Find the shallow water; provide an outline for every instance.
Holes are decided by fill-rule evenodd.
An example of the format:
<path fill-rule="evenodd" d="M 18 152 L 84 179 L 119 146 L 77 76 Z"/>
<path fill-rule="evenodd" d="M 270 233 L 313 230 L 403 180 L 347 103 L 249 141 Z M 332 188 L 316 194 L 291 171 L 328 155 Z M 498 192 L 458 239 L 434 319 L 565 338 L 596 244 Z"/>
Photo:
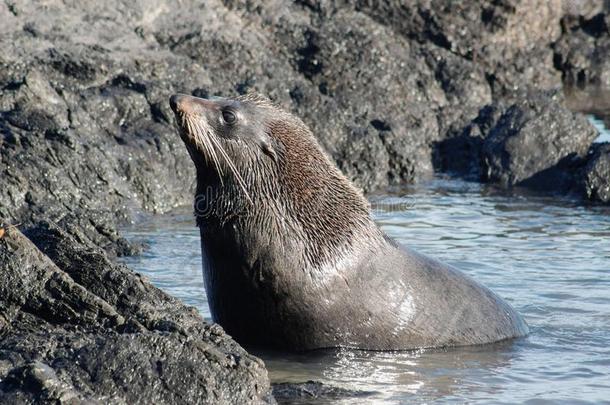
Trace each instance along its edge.
<path fill-rule="evenodd" d="M 403 353 L 379 353 L 348 350 L 300 355 L 259 354 L 265 359 L 273 382 L 317 380 L 332 385 L 372 393 L 366 397 L 330 401 L 334 403 L 384 403 L 444 401 L 501 402 L 559 400 L 597 402 L 610 400 L 610 208 L 580 206 L 568 200 L 533 196 L 507 195 L 482 185 L 452 180 L 436 180 L 425 185 L 414 186 L 391 195 L 371 197 L 375 217 L 386 232 L 401 242 L 455 266 L 491 288 L 511 303 L 525 318 L 531 329 L 529 337 L 505 344 L 447 350 Z M 187 210 L 154 218 L 127 231 L 128 238 L 147 243 L 148 247 L 142 256 L 125 259 L 127 264 L 137 271 L 148 275 L 157 286 L 199 309 L 205 318 L 210 319 L 200 269 L 199 235 Z"/>
<path fill-rule="evenodd" d="M 593 115 L 589 115 L 588 118 L 590 122 L 594 125 L 600 135 L 597 138 L 594 142 L 597 143 L 610 142 L 610 132 L 606 128 L 606 124 L 603 119 L 599 116 Z M 608 120 L 608 118 L 605 119 Z"/>
<path fill-rule="evenodd" d="M 566 106 L 573 111 L 578 111 L 584 113 L 598 130 L 599 136 L 596 142 L 610 142 L 610 131 L 606 128 L 610 127 L 610 88 L 594 86 L 588 86 L 584 88 L 577 88 L 575 87 L 563 89 L 566 96 Z"/>

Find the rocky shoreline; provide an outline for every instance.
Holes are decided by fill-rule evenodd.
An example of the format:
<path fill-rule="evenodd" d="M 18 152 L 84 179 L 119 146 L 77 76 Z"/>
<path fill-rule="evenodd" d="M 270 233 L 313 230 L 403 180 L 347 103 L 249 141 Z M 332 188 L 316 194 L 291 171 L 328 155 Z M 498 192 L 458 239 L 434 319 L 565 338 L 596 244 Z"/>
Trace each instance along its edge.
<path fill-rule="evenodd" d="M 263 362 L 250 355 L 222 331 L 219 326 L 206 324 L 194 308 L 188 307 L 154 287 L 141 276 L 120 265 L 112 263 L 101 249 L 82 241 L 78 232 L 71 235 L 52 223 L 43 221 L 23 234 L 13 227 L 8 227 L 0 240 L 0 259 L 2 274 L 0 282 L 0 403 L 254 403 L 267 401 L 269 382 Z"/>
<path fill-rule="evenodd" d="M 562 85 L 610 87 L 610 14 L 604 1 L 581 2 L 556 0 L 473 2 L 417 1 L 405 5 L 401 2 L 300 0 L 296 2 L 256 1 L 119 2 L 67 4 L 54 0 L 43 3 L 0 1 L 0 197 L 0 217 L 7 223 L 19 223 L 23 234 L 11 227 L 0 240 L 0 304 L 0 393 L 10 401 L 133 401 L 136 394 L 159 403 L 217 400 L 268 400 L 269 383 L 263 363 L 246 353 L 217 327 L 207 325 L 193 312 L 112 261 L 114 257 L 139 252 L 117 232 L 117 226 L 145 212 L 161 213 L 192 201 L 193 175 L 189 158 L 175 131 L 167 95 L 186 91 L 198 95 L 233 95 L 256 89 L 304 119 L 342 170 L 366 191 L 418 181 L 439 173 L 498 184 L 501 188 L 522 187 L 579 198 L 584 202 L 610 204 L 610 145 L 595 143 L 596 129 L 580 114 L 568 110 Z M 104 364 L 101 360 L 108 357 L 134 359 L 134 363 Z M 178 367 L 184 360 L 196 365 L 185 379 Z M 166 354 L 156 366 L 144 361 L 159 351 Z M 115 367 L 126 383 L 109 377 L 108 367 Z"/>

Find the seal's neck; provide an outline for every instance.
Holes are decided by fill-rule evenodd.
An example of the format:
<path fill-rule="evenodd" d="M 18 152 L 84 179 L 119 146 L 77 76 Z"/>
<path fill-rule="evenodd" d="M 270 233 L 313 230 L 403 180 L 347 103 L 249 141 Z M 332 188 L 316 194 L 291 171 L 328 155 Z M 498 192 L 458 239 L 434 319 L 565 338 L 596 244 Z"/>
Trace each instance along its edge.
<path fill-rule="evenodd" d="M 282 245 L 278 252 L 300 256 L 301 265 L 316 266 L 329 261 L 350 249 L 355 239 L 382 240 L 383 236 L 370 217 L 369 204 L 360 191 L 341 173 L 322 149 L 308 129 L 299 121 L 291 122 L 285 117 L 275 122 L 269 122 L 268 126 L 274 137 L 282 147 L 277 149 L 277 162 L 270 166 L 252 168 L 242 176 L 247 184 L 247 196 L 235 181 L 224 181 L 221 186 L 219 180 L 198 171 L 198 188 L 195 206 L 199 226 L 220 229 L 229 226 L 236 230 L 236 237 L 254 243 L 259 240 L 267 241 L 266 235 L 273 235 L 275 245 Z"/>
<path fill-rule="evenodd" d="M 240 195 L 241 190 L 225 185 L 225 188 L 202 188 L 195 200 L 198 224 L 202 230 L 202 235 L 206 232 L 230 239 L 237 251 L 246 249 L 261 252 L 267 249 L 266 245 L 273 245 L 275 249 L 264 254 L 293 256 L 292 262 L 302 268 L 315 267 L 334 260 L 338 257 L 350 253 L 356 239 L 363 240 L 382 240 L 383 236 L 370 217 L 367 200 L 339 173 L 330 173 L 335 179 L 330 178 L 321 183 L 310 178 L 316 173 L 306 173 L 310 169 L 303 168 L 298 187 L 294 186 L 293 179 L 283 179 L 279 180 L 275 191 L 251 193 L 251 201 Z"/>
<path fill-rule="evenodd" d="M 271 254 L 288 255 L 294 258 L 293 262 L 302 267 L 318 266 L 350 252 L 355 239 L 382 239 L 381 233 L 370 217 L 368 203 L 351 184 L 340 181 L 321 184 L 311 188 L 306 175 L 301 178 L 301 188 L 295 188 L 279 182 L 277 192 L 272 195 L 260 193 L 252 193 L 251 200 L 238 196 L 241 190 L 237 188 L 203 188 L 195 200 L 198 226 L 205 232 L 231 239 L 237 249 L 247 249 L 259 252 L 267 248 L 263 245 L 273 244 L 275 249 Z"/>
<path fill-rule="evenodd" d="M 290 220 L 302 230 L 302 235 L 308 242 L 308 260 L 312 262 L 325 261 L 333 258 L 349 249 L 354 239 L 365 232 L 370 239 L 382 238 L 381 233 L 371 219 L 368 202 L 361 193 L 339 170 L 323 150 L 313 135 L 302 122 L 283 119 L 268 124 L 275 137 L 283 146 L 278 173 L 278 184 L 281 190 L 281 195 L 285 200 L 284 207 Z"/>

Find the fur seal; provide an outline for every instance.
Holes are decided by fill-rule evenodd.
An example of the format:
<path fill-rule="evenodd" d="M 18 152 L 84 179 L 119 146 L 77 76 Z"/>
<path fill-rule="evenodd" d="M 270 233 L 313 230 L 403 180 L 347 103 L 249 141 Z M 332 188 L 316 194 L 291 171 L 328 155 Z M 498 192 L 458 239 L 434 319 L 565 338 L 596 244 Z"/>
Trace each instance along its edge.
<path fill-rule="evenodd" d="M 205 99 L 176 94 L 170 98 L 170 105 L 175 114 L 179 133 L 195 165 L 197 180 L 195 211 L 200 230 L 205 284 L 213 319 L 241 344 L 299 351 L 324 348 L 343 347 L 376 350 L 401 350 L 483 344 L 523 336 L 528 332 L 525 322 L 509 305 L 489 290 L 453 268 L 401 246 L 385 235 L 371 219 L 368 201 L 337 168 L 323 150 L 310 130 L 300 119 L 282 110 L 260 95 L 250 94 L 232 99 L 222 98 Z"/>

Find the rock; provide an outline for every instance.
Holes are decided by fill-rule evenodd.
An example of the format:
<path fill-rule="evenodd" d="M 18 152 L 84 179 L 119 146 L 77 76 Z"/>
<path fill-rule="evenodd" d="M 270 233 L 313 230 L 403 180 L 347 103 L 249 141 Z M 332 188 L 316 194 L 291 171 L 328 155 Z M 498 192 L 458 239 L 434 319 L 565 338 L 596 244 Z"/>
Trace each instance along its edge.
<path fill-rule="evenodd" d="M 583 16 L 576 18 L 570 15 L 566 16 L 562 21 L 564 29 L 562 37 L 553 45 L 555 66 L 562 71 L 564 83 L 571 86 L 584 86 L 588 84 L 592 84 L 597 86 L 610 87 L 610 15 L 609 10 L 605 10 L 591 16 L 590 11 Z"/>
<path fill-rule="evenodd" d="M 273 384 L 273 395 L 279 404 L 312 403 L 316 403 L 332 401 L 344 401 L 350 399 L 362 399 L 374 394 L 374 392 L 368 391 L 362 391 L 352 390 L 334 386 L 330 386 L 318 381 L 308 381 L 301 383 L 279 383 Z"/>
<path fill-rule="evenodd" d="M 408 36 L 423 41 L 429 41 L 446 48 L 465 57 L 496 52 L 492 47 L 510 49 L 512 53 L 519 50 L 533 47 L 540 43 L 546 44 L 559 37 L 561 32 L 559 22 L 563 14 L 561 0 L 548 1 L 540 0 L 527 1 L 519 0 L 483 1 L 475 3 L 465 0 L 450 2 L 439 0 L 418 0 L 405 4 L 399 1 L 368 1 L 358 0 L 354 2 L 358 8 L 391 26 Z"/>
<path fill-rule="evenodd" d="M 557 95 L 548 96 L 543 94 L 532 95 L 520 103 L 514 104 L 504 111 L 485 139 L 482 150 L 483 162 L 483 176 L 486 180 L 498 182 L 505 186 L 522 185 L 542 189 L 561 190 L 570 183 L 570 179 L 562 179 L 555 169 L 562 169 L 577 164 L 585 157 L 590 146 L 598 134 L 592 124 L 581 114 L 573 113 L 563 106 Z"/>
<path fill-rule="evenodd" d="M 76 240 L 52 222 L 43 222 L 25 231 L 31 241 L 13 227 L 8 227 L 0 242 L 0 403 L 178 403 L 256 403 L 266 400 L 269 383 L 263 362 L 250 355 L 225 334 L 219 326 L 206 324 L 193 308 L 187 307 L 154 287 L 142 277 L 119 265 L 112 264 L 99 248 Z"/>
<path fill-rule="evenodd" d="M 610 88 L 606 88 L 593 86 L 589 86 L 582 88 L 572 87 L 564 89 L 564 93 L 566 98 L 566 104 L 570 110 L 593 115 L 604 123 L 606 128 L 610 128 Z"/>
<path fill-rule="evenodd" d="M 610 203 L 610 143 L 594 144 L 584 171 L 583 181 L 585 194 L 589 200 L 605 203 Z"/>
<path fill-rule="evenodd" d="M 155 46 L 155 39 L 142 39 L 134 32 L 138 23 L 150 24 L 152 8 L 114 4 L 99 8 L 87 6 L 71 7 L 51 1 L 42 10 L 31 4 L 0 5 L 1 20 L 11 24 L 3 26 L 3 51 L 0 55 L 0 187 L 0 215 L 16 222 L 34 223 L 40 218 L 50 218 L 61 225 L 65 215 L 90 218 L 91 224 L 83 224 L 83 233 L 113 254 L 125 254 L 134 251 L 116 232 L 116 224 L 132 219 L 139 210 L 162 212 L 191 200 L 192 167 L 172 126 L 173 117 L 167 106 L 167 95 L 179 88 L 195 88 L 203 74 L 201 69 L 189 60 Z M 85 21 L 99 21 L 91 25 Z"/>
<path fill-rule="evenodd" d="M 366 190 L 428 178 L 433 172 L 432 145 L 472 120 L 480 108 L 523 87 L 550 87 L 560 85 L 549 45 L 560 33 L 561 8 L 553 2 L 500 1 L 482 4 L 462 1 L 448 6 L 442 1 L 418 1 L 407 4 L 362 2 L 188 1 L 180 5 L 164 0 L 144 4 L 112 1 L 100 5 L 80 4 L 68 6 L 58 0 L 50 0 L 42 8 L 32 3 L 0 4 L 1 31 L 0 78 L 0 174 L 0 215 L 14 221 L 31 224 L 44 217 L 59 223 L 67 212 L 76 217 L 95 218 L 95 223 L 87 227 L 87 237 L 115 256 L 133 251 L 117 236 L 116 225 L 131 220 L 140 209 L 159 213 L 191 201 L 194 174 L 187 154 L 175 133 L 172 114 L 167 105 L 167 95 L 177 92 L 232 95 L 250 90 L 261 91 L 305 120 L 343 171 Z"/>
<path fill-rule="evenodd" d="M 563 1 L 562 3 L 564 16 L 562 19 L 562 23 L 565 27 L 565 21 L 577 21 L 580 19 L 589 19 L 602 12 L 607 8 L 607 2 L 604 0 L 589 0 L 587 1 Z"/>
<path fill-rule="evenodd" d="M 237 77 L 243 77 L 235 88 L 254 88 L 268 95 L 303 119 L 311 128 L 344 172 L 366 190 L 404 182 L 410 182 L 431 175 L 430 144 L 441 135 L 436 118 L 436 111 L 470 107 L 475 111 L 483 104 L 490 101 L 490 91 L 483 72 L 470 62 L 434 45 L 427 47 L 404 38 L 369 16 L 350 8 L 327 4 L 313 7 L 281 2 L 248 2 L 232 1 L 227 3 L 231 11 L 251 34 L 247 52 L 238 52 L 245 44 L 227 44 L 223 46 L 233 51 L 209 49 L 209 39 L 216 33 L 194 34 L 173 49 L 207 65 L 220 82 L 228 82 Z M 231 59 L 220 68 L 208 61 Z M 226 65 L 239 69 L 238 73 L 225 69 Z M 211 89 L 206 93 L 213 94 L 218 92 Z"/>
<path fill-rule="evenodd" d="M 470 180 L 495 182 L 505 187 L 522 186 L 541 191 L 565 193 L 572 192 L 581 194 L 582 184 L 581 172 L 586 163 L 589 147 L 598 135 L 597 130 L 582 114 L 571 112 L 564 105 L 564 101 L 560 94 L 552 92 L 531 92 L 520 97 L 518 102 L 512 103 L 499 102 L 486 106 L 480 110 L 478 116 L 467 125 L 436 145 L 435 163 L 437 170 L 447 172 Z"/>
<path fill-rule="evenodd" d="M 500 117 L 505 112 L 506 106 L 502 103 L 495 103 L 483 107 L 478 113 L 477 117 L 462 128 L 457 128 L 452 131 L 451 135 L 437 144 L 435 148 L 435 165 L 439 171 L 459 176 L 472 181 L 482 181 L 483 161 L 482 151 L 484 142 L 490 131 L 496 124 Z"/>
<path fill-rule="evenodd" d="M 496 95 L 504 97 L 518 89 L 528 88 L 549 89 L 560 85 L 561 79 L 552 66 L 553 54 L 549 45 L 559 38 L 561 31 L 560 20 L 563 14 L 561 0 L 509 0 L 474 2 L 466 0 L 448 2 L 441 0 L 421 0 L 409 2 L 395 1 L 372 1 L 355 0 L 356 7 L 405 36 L 426 44 L 434 44 L 475 63 L 484 71 Z"/>

